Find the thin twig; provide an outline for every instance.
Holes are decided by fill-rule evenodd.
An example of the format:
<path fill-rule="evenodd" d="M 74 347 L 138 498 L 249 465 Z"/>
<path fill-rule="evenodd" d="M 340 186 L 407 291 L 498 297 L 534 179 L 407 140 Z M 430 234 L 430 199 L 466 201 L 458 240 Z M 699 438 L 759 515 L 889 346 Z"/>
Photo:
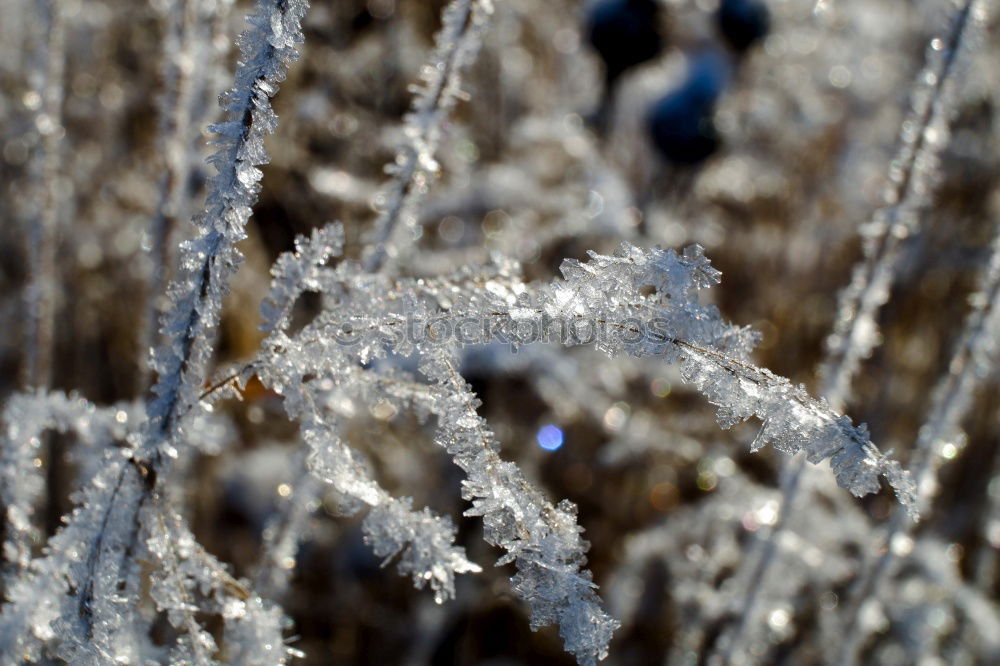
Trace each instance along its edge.
<path fill-rule="evenodd" d="M 393 163 L 387 167 L 394 175 L 377 196 L 385 206 L 376 221 L 369 248 L 364 260 L 365 272 L 377 272 L 395 255 L 399 225 L 410 226 L 414 223 L 410 218 L 438 168 L 434 157 L 443 135 L 444 123 L 455 106 L 460 93 L 462 70 L 470 65 L 479 49 L 482 33 L 492 12 L 492 0 L 453 0 L 442 13 L 442 28 L 436 39 L 435 49 L 430 62 L 423 70 L 426 77 L 425 86 L 413 102 L 413 108 L 407 117 L 407 141 L 400 149 Z"/>

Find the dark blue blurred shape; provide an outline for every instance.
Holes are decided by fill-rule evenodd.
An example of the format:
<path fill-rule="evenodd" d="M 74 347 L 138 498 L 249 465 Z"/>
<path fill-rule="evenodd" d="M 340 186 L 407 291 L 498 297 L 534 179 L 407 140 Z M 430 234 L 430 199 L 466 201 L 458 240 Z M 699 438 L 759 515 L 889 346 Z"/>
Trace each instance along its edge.
<path fill-rule="evenodd" d="M 770 14 L 765 3 L 760 0 L 722 0 L 715 16 L 716 23 L 726 43 L 737 53 L 743 53 L 768 34 L 770 27 Z"/>
<path fill-rule="evenodd" d="M 731 72 L 731 65 L 723 55 L 713 50 L 707 50 L 690 57 L 687 76 L 682 84 L 651 105 L 647 118 L 648 128 L 657 151 L 666 162 L 677 165 L 696 165 L 704 161 L 718 149 L 720 141 L 713 120 L 715 105 L 728 83 Z"/>
<path fill-rule="evenodd" d="M 663 39 L 660 31 L 659 4 L 656 0 L 602 0 L 593 7 L 587 17 L 588 40 L 604 62 L 606 87 L 610 88 L 625 71 L 657 56 L 663 48 Z"/>

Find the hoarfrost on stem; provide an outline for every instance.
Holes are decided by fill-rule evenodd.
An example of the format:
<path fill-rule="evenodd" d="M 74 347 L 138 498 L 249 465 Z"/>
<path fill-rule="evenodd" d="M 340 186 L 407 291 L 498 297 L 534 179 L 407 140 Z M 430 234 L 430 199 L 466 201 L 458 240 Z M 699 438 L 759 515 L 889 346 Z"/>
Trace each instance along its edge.
<path fill-rule="evenodd" d="M 440 168 L 434 156 L 444 134 L 444 123 L 463 95 L 461 88 L 463 70 L 473 62 L 480 48 L 483 36 L 494 9 L 492 0 L 452 0 L 442 12 L 442 28 L 437 34 L 433 53 L 421 71 L 422 83 L 413 88 L 416 94 L 410 111 L 405 118 L 405 140 L 394 161 L 385 168 L 393 176 L 376 197 L 381 208 L 364 262 L 367 271 L 377 271 L 388 261 L 395 259 L 399 251 L 400 234 L 408 231 L 411 236 L 420 236 L 414 213 Z"/>
<path fill-rule="evenodd" d="M 488 541 L 509 551 L 499 562 L 515 562 L 514 590 L 531 606 L 533 628 L 558 622 L 567 648 L 584 664 L 603 657 L 616 623 L 602 610 L 585 564 L 586 543 L 581 540 L 572 503 L 549 504 L 512 463 L 501 460 L 491 431 L 476 410 L 479 402 L 457 371 L 457 350 L 466 340 L 433 335 L 434 324 L 450 321 L 455 332 L 463 321 L 485 323 L 487 333 L 513 345 L 530 343 L 555 330 L 564 345 L 593 341 L 608 354 L 658 355 L 680 365 L 683 376 L 719 407 L 719 423 L 726 427 L 755 416 L 765 421 L 754 447 L 769 443 L 789 454 L 804 449 L 813 463 L 830 457 L 839 483 L 857 496 L 878 490 L 880 473 L 892 483 L 902 504 L 911 505 L 914 491 L 907 475 L 873 446 L 863 425 L 858 427 L 789 382 L 753 365 L 749 358 L 757 334 L 724 322 L 715 306 L 700 304 L 697 292 L 718 282 L 720 275 L 696 245 L 684 251 L 644 250 L 626 243 L 615 257 L 592 253 L 590 262 L 565 261 L 562 280 L 538 286 L 521 282 L 516 266 L 502 261 L 435 280 L 396 278 L 366 273 L 351 261 L 326 266 L 341 244 L 338 228 L 330 227 L 296 243 L 297 252 L 280 258 L 265 309 L 265 328 L 271 332 L 261 356 L 250 366 L 269 385 L 281 388 L 290 414 L 307 424 L 302 434 L 313 450 L 312 464 L 322 477 L 375 508 L 385 503 L 384 492 L 364 474 L 355 453 L 341 444 L 329 420 L 318 421 L 320 389 L 368 396 L 374 387 L 381 396 L 419 406 L 439 419 L 437 441 L 467 474 L 462 495 L 474 504 L 467 514 L 483 516 Z M 388 355 L 416 355 L 429 386 L 381 374 L 370 361 Z M 327 295 L 327 309 L 297 332 L 288 333 L 292 305 L 306 288 Z M 585 341 L 572 334 L 573 325 L 592 323 L 605 332 Z M 516 332 L 526 327 L 537 337 L 525 339 Z M 400 526 L 384 534 L 408 532 Z"/>
<path fill-rule="evenodd" d="M 212 180 L 205 210 L 195 221 L 200 235 L 182 245 L 181 276 L 170 288 L 172 304 L 163 315 L 162 328 L 166 343 L 157 350 L 154 368 L 158 375 L 149 409 L 149 432 L 143 446 L 143 456 L 177 455 L 171 440 L 180 425 L 179 421 L 197 402 L 212 347 L 213 332 L 217 324 L 228 280 L 236 271 L 242 257 L 235 245 L 245 237 L 244 227 L 258 195 L 262 173 L 257 167 L 269 161 L 262 140 L 276 129 L 277 119 L 268 100 L 275 94 L 289 64 L 299 58 L 295 47 L 303 41 L 300 24 L 308 5 L 302 0 L 258 1 L 258 11 L 247 18 L 250 28 L 239 37 L 241 57 L 235 76 L 235 86 L 222 96 L 220 103 L 229 118 L 209 128 L 217 134 L 218 151 L 209 159 L 219 172 Z"/>
<path fill-rule="evenodd" d="M 157 350 L 154 368 L 158 375 L 141 434 L 135 433 L 139 446 L 105 452 L 104 465 L 76 496 L 77 506 L 45 551 L 13 585 L 0 617 L 0 649 L 5 661 L 34 660 L 50 645 L 48 652 L 73 663 L 101 663 L 123 659 L 135 662 L 142 646 L 135 623 L 148 624 L 133 605 L 140 579 L 139 563 L 146 552 L 158 555 L 164 566 L 154 572 L 154 585 L 187 586 L 184 576 L 174 565 L 185 560 L 173 550 L 180 545 L 170 540 L 163 551 L 150 550 L 146 538 L 156 526 L 143 518 L 158 495 L 157 482 L 167 476 L 182 446 L 184 420 L 197 405 L 228 280 L 236 272 L 241 255 L 234 245 L 244 237 L 244 228 L 259 189 L 260 165 L 268 161 L 262 139 L 277 126 L 269 100 L 284 77 L 287 65 L 298 57 L 294 47 L 302 41 L 300 23 L 308 5 L 302 0 L 259 0 L 256 13 L 248 17 L 250 28 L 240 36 L 241 57 L 235 76 L 235 85 L 221 100 L 228 119 L 214 127 L 220 148 L 210 160 L 219 171 L 211 183 L 205 212 L 195 221 L 200 234 L 181 248 L 181 275 L 170 289 L 171 304 L 162 320 L 163 345 Z M 192 619 L 178 648 L 185 656 L 204 663 L 211 655 L 210 636 Z M 189 612 L 189 603 L 174 604 L 168 594 L 159 596 L 166 612 L 176 607 Z M 179 517 L 170 519 L 174 530 L 183 529 Z"/>

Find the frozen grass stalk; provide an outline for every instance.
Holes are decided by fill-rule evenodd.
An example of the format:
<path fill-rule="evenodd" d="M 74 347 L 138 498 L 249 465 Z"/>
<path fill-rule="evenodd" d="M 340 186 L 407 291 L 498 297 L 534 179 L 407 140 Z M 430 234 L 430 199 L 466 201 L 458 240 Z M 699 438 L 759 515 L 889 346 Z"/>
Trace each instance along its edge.
<path fill-rule="evenodd" d="M 154 368 L 158 376 L 149 410 L 149 429 L 143 445 L 145 456 L 177 455 L 172 443 L 181 419 L 197 402 L 213 343 L 228 279 L 235 273 L 242 258 L 235 245 L 245 237 L 245 227 L 258 194 L 262 173 L 257 167 L 269 161 L 263 145 L 263 137 L 275 131 L 277 120 L 268 101 L 284 78 L 287 65 L 298 58 L 295 48 L 302 40 L 300 24 L 307 5 L 301 0 L 259 1 L 257 13 L 247 18 L 252 27 L 240 37 L 241 60 L 235 76 L 236 86 L 224 95 L 221 103 L 229 118 L 210 128 L 220 137 L 214 142 L 221 147 L 209 160 L 219 171 L 212 180 L 205 210 L 195 221 L 200 235 L 182 246 L 180 278 L 170 287 L 171 305 L 162 319 L 162 330 L 167 342 L 157 350 Z"/>
<path fill-rule="evenodd" d="M 417 93 L 412 109 L 406 118 L 405 142 L 397 154 L 394 163 L 386 167 L 392 178 L 377 196 L 381 211 L 378 217 L 365 261 L 365 268 L 371 272 L 380 270 L 386 262 L 395 260 L 401 240 L 398 235 L 408 230 L 412 237 L 419 236 L 415 217 L 416 209 L 439 170 L 435 155 L 444 133 L 444 124 L 462 96 L 462 73 L 474 60 L 480 48 L 484 31 L 493 12 L 493 0 L 452 0 L 442 13 L 442 27 L 437 36 L 433 54 L 421 71 L 422 84 L 414 89 Z"/>
<path fill-rule="evenodd" d="M 161 57 L 163 88 L 159 102 L 158 144 L 164 163 L 164 173 L 159 188 L 157 204 L 149 229 L 151 266 L 148 286 L 146 324 L 140 331 L 138 366 L 140 370 L 138 389 L 140 394 L 147 389 L 150 377 L 149 353 L 160 343 L 156 333 L 163 308 L 167 285 L 172 281 L 176 262 L 177 230 L 190 175 L 192 138 L 191 133 L 192 96 L 196 61 L 198 3 L 194 0 L 171 0 L 165 11 L 165 35 Z"/>
<path fill-rule="evenodd" d="M 478 402 L 456 370 L 454 340 L 411 340 L 402 335 L 404 325 L 422 330 L 422 324 L 445 315 L 453 321 L 492 321 L 498 334 L 522 326 L 534 331 L 552 327 L 568 332 L 579 321 L 601 322 L 612 333 L 596 345 L 609 354 L 660 356 L 680 366 L 682 375 L 718 407 L 718 420 L 725 428 L 754 416 L 765 422 L 754 447 L 770 444 L 787 454 L 803 450 L 814 463 L 829 457 L 840 485 L 859 496 L 879 489 L 878 475 L 885 475 L 896 489 L 900 502 L 909 503 L 913 492 L 907 476 L 874 448 L 865 431 L 787 381 L 753 365 L 748 357 L 757 335 L 723 321 L 715 307 L 699 303 L 697 291 L 718 283 L 719 275 L 696 245 L 682 254 L 656 249 L 648 252 L 625 243 L 615 257 L 591 253 L 590 262 L 565 261 L 562 279 L 543 285 L 527 285 L 506 264 L 470 269 L 438 281 L 370 275 L 351 261 L 327 268 L 327 259 L 340 250 L 335 226 L 299 241 L 296 254 L 283 256 L 275 266 L 272 291 L 265 303 L 265 352 L 253 366 L 264 383 L 283 394 L 287 412 L 302 424 L 304 438 L 313 450 L 312 465 L 321 477 L 375 509 L 392 505 L 384 491 L 363 475 L 355 454 L 341 442 L 332 419 L 320 418 L 325 393 L 335 391 L 362 397 L 381 384 L 383 399 L 416 404 L 439 418 L 438 440 L 467 475 L 463 495 L 474 504 L 470 514 L 483 516 L 488 541 L 509 551 L 501 561 L 518 564 L 513 587 L 532 609 L 532 627 L 558 623 L 567 649 L 584 665 L 603 657 L 616 622 L 603 611 L 583 564 L 587 544 L 580 539 L 573 505 L 565 501 L 555 508 L 525 480 L 516 466 L 498 457 L 498 445 L 476 409 Z M 432 382 L 429 388 L 367 370 L 363 367 L 389 353 L 420 358 L 420 372 Z M 330 307 L 292 336 L 287 325 L 293 304 L 304 289 L 338 294 Z M 374 544 L 411 534 L 403 521 L 394 529 L 368 530 Z M 665 327 L 658 336 L 636 337 L 637 326 L 651 326 L 654 321 Z M 351 344 L 344 344 L 346 331 L 351 331 Z M 569 337 L 563 344 L 582 343 Z"/>
<path fill-rule="evenodd" d="M 976 27 L 983 17 L 984 5 L 978 0 L 965 0 L 957 12 L 949 36 L 932 39 L 926 51 L 927 64 L 919 76 L 913 91 L 910 112 L 902 127 L 900 148 L 889 169 L 890 184 L 884 194 L 884 204 L 861 229 L 863 258 L 856 266 L 849 286 L 841 292 L 834 330 L 827 342 L 827 354 L 820 372 L 821 392 L 836 409 L 845 403 L 850 394 L 850 384 L 861 362 L 868 357 L 880 339 L 875 316 L 887 301 L 905 240 L 920 231 L 920 214 L 928 206 L 938 174 L 940 154 L 949 141 L 949 121 L 956 110 L 955 76 L 961 74 L 961 63 L 977 42 Z"/>
<path fill-rule="evenodd" d="M 885 205 L 860 230 L 863 240 L 863 256 L 855 267 L 852 282 L 841 292 L 834 331 L 828 339 L 824 358 L 820 368 L 820 392 L 835 411 L 843 409 L 851 394 L 851 384 L 862 360 L 868 357 L 881 340 L 875 317 L 888 300 L 891 287 L 896 277 L 904 239 L 920 232 L 920 214 L 929 202 L 940 153 L 947 144 L 949 121 L 955 110 L 955 76 L 961 73 L 961 61 L 976 40 L 968 34 L 976 22 L 976 0 L 968 0 L 957 10 L 949 36 L 933 38 L 926 49 L 927 63 L 917 77 L 912 95 L 911 107 L 903 126 L 900 139 L 901 146 L 890 168 L 890 185 L 884 194 Z M 745 650 L 762 596 L 768 588 L 765 583 L 779 559 L 777 544 L 802 494 L 802 484 L 806 461 L 800 458 L 783 464 L 778 519 L 767 538 L 757 546 L 746 560 L 754 568 L 747 577 L 735 631 L 716 656 L 721 663 L 728 663 Z"/>
<path fill-rule="evenodd" d="M 938 469 L 947 458 L 942 455 L 943 446 L 952 446 L 960 430 L 960 424 L 970 406 L 974 391 L 992 369 L 1000 349 L 997 342 L 1000 338 L 1000 232 L 994 240 L 989 263 L 984 269 L 979 290 L 970 300 L 973 305 L 945 373 L 939 380 L 932 393 L 930 408 L 913 447 L 911 464 L 918 488 L 917 501 L 923 511 L 928 509 L 936 489 Z M 843 647 L 837 663 L 843 666 L 854 666 L 859 662 L 861 649 L 871 630 L 861 620 L 863 606 L 878 599 L 880 589 L 899 561 L 905 557 L 898 544 L 911 530 L 913 524 L 897 512 L 890 521 L 884 539 L 885 547 L 878 556 L 865 562 L 865 567 L 848 596 L 843 614 L 846 622 Z"/>
<path fill-rule="evenodd" d="M 40 109 L 35 119 L 35 127 L 41 137 L 40 173 L 38 183 L 38 211 L 28 233 L 28 250 L 30 273 L 26 294 L 26 302 L 28 314 L 23 375 L 23 386 L 33 388 L 47 388 L 51 382 L 57 285 L 58 277 L 56 258 L 62 204 L 59 185 L 62 161 L 61 150 L 63 139 L 62 109 L 64 94 L 65 45 L 65 22 L 63 0 L 49 0 L 36 3 L 36 9 L 45 16 L 42 24 L 46 26 L 44 79 L 40 92 Z"/>
<path fill-rule="evenodd" d="M 276 118 L 268 101 L 276 92 L 288 64 L 298 57 L 295 48 L 302 40 L 300 23 L 307 6 L 303 0 L 259 0 L 256 14 L 247 17 L 251 27 L 240 38 L 241 58 L 235 74 L 235 86 L 221 100 L 228 120 L 213 127 L 220 150 L 210 159 L 219 172 L 212 180 L 205 212 L 196 219 L 199 235 L 182 246 L 180 278 L 170 288 L 171 304 L 163 319 L 164 345 L 158 350 L 155 366 L 158 376 L 139 447 L 128 459 L 112 450 L 106 456 L 106 466 L 77 499 L 79 505 L 50 543 L 49 553 L 31 564 L 31 575 L 22 577 L 11 587 L 0 621 L 0 650 L 6 662 L 40 653 L 44 644 L 55 641 L 57 654 L 70 661 L 129 658 L 137 649 L 131 627 L 134 610 L 120 607 L 119 583 L 132 590 L 138 583 L 137 550 L 141 549 L 140 532 L 153 526 L 140 524 L 158 495 L 157 482 L 169 473 L 170 461 L 177 457 L 183 420 L 197 404 L 228 280 L 237 270 L 241 255 L 234 245 L 245 237 L 244 228 L 258 193 L 261 173 L 256 167 L 268 161 L 262 138 L 276 129 Z M 170 539 L 158 550 L 149 539 L 150 554 L 168 565 L 174 560 L 176 544 Z M 189 637 L 194 656 L 203 644 L 204 632 Z M 184 575 L 173 568 L 165 571 L 167 578 Z M 64 606 L 64 594 L 73 602 Z"/>

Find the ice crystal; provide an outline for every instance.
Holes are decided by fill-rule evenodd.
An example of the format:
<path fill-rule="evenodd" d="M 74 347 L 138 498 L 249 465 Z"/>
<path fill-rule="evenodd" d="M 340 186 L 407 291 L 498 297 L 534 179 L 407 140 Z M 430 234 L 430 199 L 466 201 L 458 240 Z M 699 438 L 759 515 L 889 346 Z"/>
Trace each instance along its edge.
<path fill-rule="evenodd" d="M 467 514 L 482 516 L 487 541 L 508 551 L 500 561 L 516 563 L 513 588 L 531 607 L 533 628 L 558 623 L 567 649 L 584 664 L 603 657 L 616 622 L 603 611 L 585 564 L 586 543 L 580 539 L 574 506 L 566 501 L 555 507 L 528 483 L 516 466 L 501 459 L 491 430 L 476 410 L 479 403 L 457 371 L 456 353 L 461 344 L 499 339 L 514 346 L 550 339 L 569 345 L 593 343 L 610 354 L 655 355 L 680 365 L 683 376 L 719 408 L 719 421 L 725 428 L 756 415 L 764 424 L 754 446 L 771 444 L 789 455 L 804 449 L 813 463 L 830 458 L 839 483 L 857 496 L 877 491 L 879 474 L 890 480 L 903 504 L 911 506 L 914 493 L 907 475 L 873 446 L 863 425 L 858 427 L 789 382 L 753 365 L 748 355 L 756 341 L 756 333 L 724 322 L 715 306 L 701 304 L 697 293 L 721 279 L 697 245 L 678 254 L 670 250 L 645 250 L 625 243 L 614 257 L 592 253 L 589 262 L 565 261 L 562 280 L 537 286 L 520 281 L 515 266 L 501 262 L 436 280 L 392 278 L 364 273 L 353 262 L 325 265 L 341 236 L 335 227 L 298 241 L 296 254 L 281 257 L 265 312 L 270 337 L 254 367 L 267 384 L 280 388 L 290 414 L 303 423 L 303 436 L 313 449 L 313 469 L 340 490 L 375 508 L 365 526 L 379 554 L 393 554 L 409 543 L 404 553 L 419 553 L 407 504 L 400 514 L 387 514 L 385 492 L 365 473 L 356 453 L 342 444 L 329 420 L 315 417 L 322 409 L 321 387 L 358 396 L 380 395 L 417 405 L 439 418 L 437 441 L 464 471 L 463 496 L 473 504 Z M 363 369 L 365 364 L 391 353 L 421 357 L 419 370 L 430 382 L 429 386 Z M 327 309 L 297 333 L 289 333 L 290 306 L 306 288 L 329 294 Z M 448 322 L 456 332 L 471 321 L 468 338 L 439 336 L 434 329 Z M 427 564 L 416 565 L 404 557 L 401 571 L 430 570 Z M 461 571 L 441 558 L 442 571 Z M 587 336 L 578 335 L 581 323 L 593 328 Z M 407 517 L 393 527 L 387 515 Z M 436 524 L 417 515 L 417 524 Z M 384 523 L 374 538 L 372 526 Z"/>

